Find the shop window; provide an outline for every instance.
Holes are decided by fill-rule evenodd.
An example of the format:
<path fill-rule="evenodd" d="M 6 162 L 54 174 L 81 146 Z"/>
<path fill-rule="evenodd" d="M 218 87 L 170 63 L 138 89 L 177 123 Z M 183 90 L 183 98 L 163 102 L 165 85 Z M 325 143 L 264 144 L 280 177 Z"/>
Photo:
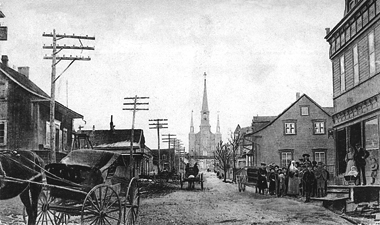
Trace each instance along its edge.
<path fill-rule="evenodd" d="M 372 119 L 365 122 L 365 148 L 368 150 L 378 149 L 379 147 L 378 120 L 377 118 L 373 119 Z"/>

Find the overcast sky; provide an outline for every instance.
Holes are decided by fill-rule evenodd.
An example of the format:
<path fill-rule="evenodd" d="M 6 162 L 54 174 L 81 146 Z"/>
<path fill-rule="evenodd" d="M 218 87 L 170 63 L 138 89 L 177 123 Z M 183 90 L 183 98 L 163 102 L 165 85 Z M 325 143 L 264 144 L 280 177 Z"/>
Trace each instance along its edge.
<path fill-rule="evenodd" d="M 243 127 L 250 125 L 253 116 L 276 116 L 296 100 L 296 92 L 305 93 L 322 106 L 332 106 L 332 72 L 328 52 L 329 46 L 325 39 L 325 27 L 333 28 L 343 16 L 345 0 L 219 0 L 215 1 L 193 0 L 79 0 L 52 1 L 37 0 L 3 0 L 0 8 L 6 17 L 0 22 L 8 27 L 8 41 L 0 42 L 0 53 L 8 55 L 11 66 L 30 66 L 30 79 L 50 95 L 51 61 L 42 59 L 45 54 L 51 54 L 51 50 L 44 50 L 41 46 L 52 44 L 52 38 L 42 37 L 43 32 L 50 33 L 54 30 L 59 33 L 95 36 L 96 41 L 84 41 L 84 45 L 95 46 L 95 51 L 63 50 L 60 55 L 91 56 L 91 61 L 76 61 L 57 82 L 57 100 L 84 116 L 85 121 L 77 121 L 75 129 L 84 124 L 84 129 L 108 129 L 111 114 L 117 129 L 131 129 L 132 112 L 123 110 L 124 97 L 149 96 L 149 111 L 139 111 L 136 115 L 136 128 L 144 129 L 147 145 L 151 148 L 157 148 L 157 132 L 148 127 L 149 119 L 168 118 L 169 127 L 160 133 L 172 133 L 182 140 L 187 151 L 191 114 L 193 109 L 195 132 L 199 131 L 203 89 L 203 72 L 207 73 L 208 99 L 212 132 L 215 132 L 218 111 L 220 116 L 221 131 L 225 142 L 238 123 Z M 79 45 L 79 40 L 61 39 L 58 44 Z M 57 74 L 61 73 L 70 62 L 64 60 L 58 64 Z"/>

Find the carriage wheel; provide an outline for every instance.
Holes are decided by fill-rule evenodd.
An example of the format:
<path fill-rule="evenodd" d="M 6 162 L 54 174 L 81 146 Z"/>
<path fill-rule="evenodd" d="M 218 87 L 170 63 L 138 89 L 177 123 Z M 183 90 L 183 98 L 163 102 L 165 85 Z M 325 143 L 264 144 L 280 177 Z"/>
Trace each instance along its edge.
<path fill-rule="evenodd" d="M 37 215 L 36 224 L 45 224 L 49 225 L 60 224 L 68 224 L 69 217 L 70 216 L 65 214 L 54 211 L 49 208 L 49 206 L 53 204 L 56 205 L 56 204 L 58 200 L 50 195 L 50 190 L 46 189 L 47 190 L 43 190 L 39 196 L 38 200 L 37 211 Z M 26 208 L 24 206 L 23 214 L 23 218 L 26 225 L 28 222 L 28 216 L 26 212 Z"/>
<path fill-rule="evenodd" d="M 124 218 L 125 224 L 130 225 L 134 225 L 136 222 L 138 216 L 140 201 L 140 191 L 138 185 L 138 181 L 136 178 L 132 178 L 129 184 L 128 189 L 126 195 L 126 199 L 124 211 Z"/>
<path fill-rule="evenodd" d="M 180 182 L 181 190 L 183 187 L 183 180 L 182 173 L 180 173 Z"/>
<path fill-rule="evenodd" d="M 83 203 L 81 215 L 81 224 L 115 224 L 119 225 L 121 221 L 121 217 L 122 213 L 120 200 L 118 194 L 113 188 L 108 185 L 104 184 L 100 184 L 91 189 L 87 195 Z"/>
<path fill-rule="evenodd" d="M 203 172 L 200 176 L 200 178 L 201 190 L 203 190 Z"/>

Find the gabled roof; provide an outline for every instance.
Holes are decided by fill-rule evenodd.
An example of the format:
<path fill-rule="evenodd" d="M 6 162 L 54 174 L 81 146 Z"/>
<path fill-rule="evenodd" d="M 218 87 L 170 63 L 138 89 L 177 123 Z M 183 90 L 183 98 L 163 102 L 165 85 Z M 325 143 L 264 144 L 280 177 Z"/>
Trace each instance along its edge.
<path fill-rule="evenodd" d="M 331 117 L 331 114 L 330 114 L 325 110 L 330 108 L 332 107 L 322 107 L 318 104 L 312 99 L 308 96 L 308 95 L 304 94 L 299 98 L 287 108 L 280 114 L 274 119 L 269 123 L 267 124 L 263 127 L 256 131 L 254 131 L 251 133 L 248 134 L 254 134 L 258 132 L 263 130 L 272 124 L 276 121 L 284 114 L 290 109 L 298 102 L 303 98 L 305 97 L 306 98 L 319 108 L 327 115 Z"/>
<path fill-rule="evenodd" d="M 11 68 L 6 66 L 2 63 L 0 63 L 0 72 L 1 72 L 9 79 L 18 85 L 22 88 L 30 93 L 36 97 L 37 97 L 35 101 L 41 101 L 43 105 L 44 104 L 49 104 L 50 98 L 51 97 L 47 94 L 27 77 L 24 75 L 16 71 Z M 65 111 L 65 113 L 69 114 L 72 118 L 83 118 L 83 115 L 80 114 L 68 108 L 62 104 L 56 101 L 56 110 L 60 112 Z"/>

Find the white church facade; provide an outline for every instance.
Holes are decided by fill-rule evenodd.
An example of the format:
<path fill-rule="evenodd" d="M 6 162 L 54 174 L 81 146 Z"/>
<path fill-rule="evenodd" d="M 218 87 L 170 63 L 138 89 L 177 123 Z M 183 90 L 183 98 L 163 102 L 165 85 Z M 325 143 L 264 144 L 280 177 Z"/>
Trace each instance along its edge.
<path fill-rule="evenodd" d="M 207 90 L 206 79 L 206 72 L 204 75 L 204 88 L 201 115 L 200 131 L 196 134 L 194 130 L 193 111 L 191 117 L 191 121 L 189 137 L 189 154 L 191 158 L 191 162 L 193 163 L 197 162 L 200 169 L 204 170 L 210 168 L 208 169 L 213 169 L 214 159 L 214 152 L 218 144 L 221 140 L 222 136 L 220 132 L 219 114 L 217 120 L 216 132 L 214 133 L 211 132 L 210 117 L 210 112 L 208 108 Z"/>

